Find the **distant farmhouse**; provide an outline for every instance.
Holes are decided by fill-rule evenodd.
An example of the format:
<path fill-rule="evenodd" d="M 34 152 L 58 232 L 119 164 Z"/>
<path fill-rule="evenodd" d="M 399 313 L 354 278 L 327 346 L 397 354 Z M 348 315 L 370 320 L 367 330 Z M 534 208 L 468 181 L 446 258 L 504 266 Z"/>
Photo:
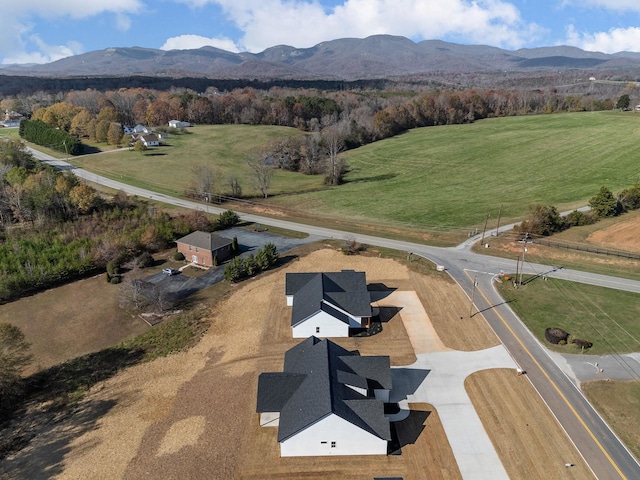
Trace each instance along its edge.
<path fill-rule="evenodd" d="M 293 338 L 305 338 L 312 335 L 324 337 L 348 337 L 351 330 L 356 329 L 369 328 L 372 312 L 370 295 L 367 289 L 365 273 L 351 270 L 344 270 L 340 272 L 324 273 L 286 273 L 286 292 L 287 306 L 292 306 L 291 322 Z"/>
<path fill-rule="evenodd" d="M 391 437 L 389 420 L 384 414 L 384 402 L 388 402 L 392 384 L 389 356 L 362 356 L 351 352 L 328 340 L 321 340 L 312 336 L 285 352 L 284 371 L 276 373 L 262 373 L 258 380 L 257 411 L 260 415 L 260 426 L 277 426 L 281 456 L 386 455 Z"/>
<path fill-rule="evenodd" d="M 168 123 L 169 127 L 174 128 L 186 128 L 191 126 L 192 125 L 188 122 L 176 120 L 170 120 Z"/>
<path fill-rule="evenodd" d="M 4 117 L 0 124 L 5 127 L 18 127 L 22 119 L 24 119 L 24 116 L 14 111 L 5 110 Z"/>
<path fill-rule="evenodd" d="M 133 134 L 149 134 L 153 133 L 153 129 L 150 127 L 139 124 L 137 125 L 131 129 Z"/>
<path fill-rule="evenodd" d="M 142 142 L 146 147 L 158 146 L 161 144 L 157 135 L 152 133 L 153 134 L 145 134 L 139 135 L 136 137 L 136 141 Z"/>
<path fill-rule="evenodd" d="M 230 257 L 232 253 L 232 241 L 213 233 L 201 231 L 196 231 L 176 240 L 178 251 L 184 255 L 186 260 L 205 267 L 213 267 L 215 262 L 213 258 L 220 262 Z"/>

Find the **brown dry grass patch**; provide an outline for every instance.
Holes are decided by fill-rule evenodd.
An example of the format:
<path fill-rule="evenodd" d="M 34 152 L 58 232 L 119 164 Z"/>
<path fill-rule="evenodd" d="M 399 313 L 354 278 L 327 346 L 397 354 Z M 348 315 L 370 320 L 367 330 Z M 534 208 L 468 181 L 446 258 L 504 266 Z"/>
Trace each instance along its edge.
<path fill-rule="evenodd" d="M 148 326 L 134 315 L 119 308 L 120 286 L 107 283 L 103 274 L 38 293 L 0 306 L 0 322 L 8 322 L 20 328 L 31 345 L 34 362 L 24 373 L 27 374 L 56 365 L 72 358 L 103 349 L 148 330 Z"/>
<path fill-rule="evenodd" d="M 493 369 L 474 373 L 465 380 L 465 387 L 496 450 L 510 478 L 551 479 L 559 478 L 576 479 L 585 479 L 594 478 L 586 464 L 526 377 L 516 375 L 513 370 Z M 565 463 L 573 463 L 574 467 L 567 469 Z"/>
<path fill-rule="evenodd" d="M 640 459 L 640 432 L 637 427 L 640 423 L 640 384 L 636 381 L 601 381 L 582 382 L 581 387 L 588 399 L 602 414 L 604 418 L 625 443 L 636 457 Z"/>

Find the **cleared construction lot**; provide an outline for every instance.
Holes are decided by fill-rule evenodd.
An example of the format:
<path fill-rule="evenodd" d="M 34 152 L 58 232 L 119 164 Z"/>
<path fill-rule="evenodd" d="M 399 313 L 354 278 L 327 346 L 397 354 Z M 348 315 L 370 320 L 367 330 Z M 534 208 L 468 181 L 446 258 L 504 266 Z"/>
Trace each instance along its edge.
<path fill-rule="evenodd" d="M 321 248 L 261 277 L 237 285 L 230 296 L 211 310 L 212 326 L 197 345 L 188 351 L 131 368 L 95 387 L 79 405 L 73 420 L 55 426 L 12 459 L 20 466 L 20 478 L 36 478 L 46 464 L 53 478 L 248 478 L 323 478 L 370 479 L 375 476 L 411 479 L 451 479 L 462 478 L 437 412 L 429 403 L 411 404 L 411 417 L 397 425 L 402 455 L 381 457 L 280 458 L 275 428 L 260 428 L 255 408 L 258 375 L 264 371 L 281 371 L 284 352 L 298 342 L 291 338 L 290 311 L 285 304 L 284 285 L 286 271 L 333 271 L 347 268 L 366 271 L 368 284 L 403 291 L 415 291 L 444 347 L 468 351 L 498 346 L 498 340 L 479 314 L 468 320 L 469 300 L 445 274 L 421 275 L 411 271 L 404 265 L 371 251 L 365 256 L 345 256 L 331 248 Z M 592 478 L 588 469 L 528 381 L 506 368 L 473 373 L 464 385 L 510 478 Z M 393 366 L 408 365 L 417 360 L 402 319 L 402 305 L 391 311 L 381 334 L 367 338 L 335 339 L 342 346 L 365 355 L 380 354 L 390 355 Z"/>

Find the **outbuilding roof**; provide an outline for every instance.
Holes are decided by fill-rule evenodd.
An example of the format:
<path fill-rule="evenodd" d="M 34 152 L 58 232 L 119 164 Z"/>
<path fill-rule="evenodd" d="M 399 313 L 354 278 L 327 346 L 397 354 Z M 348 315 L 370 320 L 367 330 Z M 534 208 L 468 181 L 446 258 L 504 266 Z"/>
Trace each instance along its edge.
<path fill-rule="evenodd" d="M 322 340 L 311 336 L 285 353 L 284 372 L 262 374 L 259 379 L 257 409 L 258 413 L 280 411 L 278 441 L 282 442 L 329 414 L 334 414 L 370 433 L 384 440 L 391 440 L 389 420 L 384 416 L 384 404 L 373 397 L 358 392 L 351 387 L 366 388 L 369 393 L 375 388 L 391 389 L 390 361 L 388 356 L 373 356 L 361 357 L 356 353 L 351 352 L 328 340 Z M 366 372 L 372 376 L 364 377 L 361 372 Z"/>

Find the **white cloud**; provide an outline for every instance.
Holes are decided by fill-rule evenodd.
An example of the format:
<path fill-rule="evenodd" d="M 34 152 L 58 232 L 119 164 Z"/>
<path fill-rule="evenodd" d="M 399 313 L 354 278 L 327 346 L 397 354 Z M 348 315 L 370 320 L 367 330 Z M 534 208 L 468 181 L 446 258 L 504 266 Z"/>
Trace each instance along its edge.
<path fill-rule="evenodd" d="M 79 43 L 69 42 L 65 45 L 47 45 L 38 37 L 32 34 L 33 25 L 31 19 L 38 17 L 45 19 L 68 18 L 75 20 L 88 18 L 103 13 L 115 13 L 115 27 L 122 31 L 130 29 L 130 20 L 126 14 L 138 13 L 143 7 L 143 0 L 65 0 L 61 1 L 41 0 L 11 0 L 2 3 L 0 19 L 0 57 L 3 64 L 24 62 L 45 63 L 82 52 Z"/>
<path fill-rule="evenodd" d="M 615 53 L 623 51 L 640 51 L 640 27 L 614 28 L 606 32 L 586 33 L 577 32 L 575 28 L 572 24 L 567 30 L 567 43 L 578 47 L 588 51 L 595 51 L 607 53 Z"/>
<path fill-rule="evenodd" d="M 239 50 L 236 44 L 230 39 L 224 37 L 210 38 L 198 35 L 191 35 L 188 34 L 170 38 L 159 48 L 163 50 L 186 49 L 196 49 L 205 46 L 211 46 L 231 52 L 238 52 Z"/>
<path fill-rule="evenodd" d="M 636 0 L 564 0 L 561 6 L 576 6 L 582 8 L 599 8 L 616 12 L 640 12 L 640 3 Z"/>
<path fill-rule="evenodd" d="M 326 40 L 347 37 L 364 37 L 375 34 L 391 34 L 407 36 L 414 39 L 453 38 L 462 42 L 487 44 L 516 49 L 539 36 L 542 30 L 537 25 L 523 22 L 517 7 L 505 0 L 348 0 L 328 11 L 318 1 L 290 0 L 263 0 L 259 2 L 252 0 L 175 0 L 196 7 L 210 3 L 219 5 L 228 17 L 244 35 L 239 43 L 248 51 L 257 52 L 278 44 L 286 44 L 298 47 L 309 47 Z"/>

